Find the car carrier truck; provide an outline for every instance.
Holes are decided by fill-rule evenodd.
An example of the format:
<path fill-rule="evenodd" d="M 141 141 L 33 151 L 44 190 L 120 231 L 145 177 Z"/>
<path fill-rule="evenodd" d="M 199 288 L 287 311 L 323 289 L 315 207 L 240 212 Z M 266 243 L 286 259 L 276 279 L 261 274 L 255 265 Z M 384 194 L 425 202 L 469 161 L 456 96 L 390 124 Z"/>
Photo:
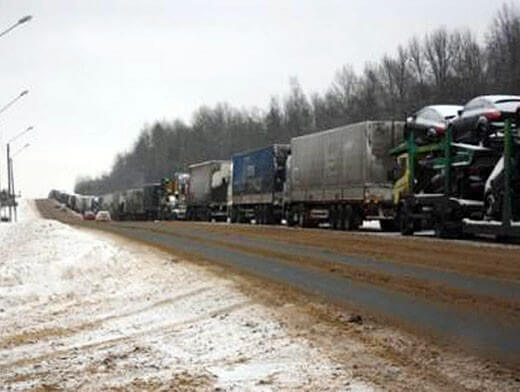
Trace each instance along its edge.
<path fill-rule="evenodd" d="M 404 176 L 407 180 L 409 192 L 399 200 L 398 210 L 401 234 L 410 235 L 417 231 L 432 228 L 438 237 L 458 238 L 480 234 L 492 235 L 501 238 L 520 237 L 520 154 L 518 129 L 516 125 L 519 121 L 520 114 L 505 120 L 503 130 L 493 144 L 499 148 L 486 147 L 482 145 L 457 143 L 453 141 L 453 129 L 449 127 L 443 140 L 433 149 L 437 152 L 432 154 L 430 159 L 421 159 L 412 134 L 406 141 L 406 161 L 407 169 Z M 436 192 L 427 192 L 417 186 L 416 175 L 418 168 L 426 165 L 438 173 L 431 178 L 439 179 Z M 396 184 L 404 182 L 402 178 Z"/>

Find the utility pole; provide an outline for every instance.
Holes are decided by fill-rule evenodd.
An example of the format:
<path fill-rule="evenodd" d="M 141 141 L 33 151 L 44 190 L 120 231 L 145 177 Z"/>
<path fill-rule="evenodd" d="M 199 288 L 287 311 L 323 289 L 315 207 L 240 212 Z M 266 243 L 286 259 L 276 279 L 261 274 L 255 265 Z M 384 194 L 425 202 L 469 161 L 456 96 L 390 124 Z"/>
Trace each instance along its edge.
<path fill-rule="evenodd" d="M 11 174 L 10 161 L 11 163 L 10 154 L 10 145 L 8 142 L 6 146 L 7 152 L 7 171 L 8 177 L 7 175 L 8 187 L 8 210 L 9 222 L 12 222 L 12 201 L 11 178 Z"/>
<path fill-rule="evenodd" d="M 4 112 L 17 102 L 20 99 L 24 96 L 28 94 L 29 92 L 28 90 L 24 90 L 17 96 L 7 103 L 7 104 L 0 108 L 0 113 Z M 0 170 L 1 168 L 1 160 L 0 162 Z M 1 181 L 0 183 L 0 190 L 1 188 Z M 0 208 L 1 210 L 1 206 L 0 204 Z M 27 131 L 26 129 L 25 133 Z"/>
<path fill-rule="evenodd" d="M 17 155 L 31 145 L 27 143 L 20 148 L 13 154 L 9 153 L 9 166 L 8 179 L 10 183 L 10 187 L 12 196 L 12 207 L 14 211 L 14 221 L 17 222 L 17 210 L 16 193 L 15 189 L 13 160 Z M 29 127 L 28 130 L 33 129 L 33 127 Z M 17 137 L 22 135 L 20 133 Z M 26 130 L 24 133 L 28 131 Z"/>
<path fill-rule="evenodd" d="M 10 172 L 11 188 L 13 196 L 13 203 L 14 217 L 14 221 L 17 222 L 17 210 L 16 195 L 14 181 L 14 174 L 13 163 L 13 159 L 11 156 L 10 161 Z"/>

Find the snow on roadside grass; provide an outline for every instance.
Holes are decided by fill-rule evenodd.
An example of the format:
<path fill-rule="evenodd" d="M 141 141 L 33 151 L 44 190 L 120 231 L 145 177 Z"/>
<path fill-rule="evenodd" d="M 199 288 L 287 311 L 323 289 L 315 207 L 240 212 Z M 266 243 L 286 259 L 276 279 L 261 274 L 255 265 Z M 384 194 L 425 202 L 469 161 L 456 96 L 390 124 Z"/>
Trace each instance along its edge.
<path fill-rule="evenodd" d="M 204 268 L 174 259 L 169 255 L 124 242 L 77 230 L 57 222 L 40 219 L 26 205 L 20 213 L 24 218 L 18 224 L 0 225 L 0 329 L 0 385 L 8 386 L 13 390 L 25 390 L 33 388 L 54 388 L 86 390 L 140 390 L 157 388 L 183 390 L 326 390 L 373 390 L 366 385 L 352 381 L 350 372 L 328 358 L 303 338 L 293 337 L 275 316 L 275 311 L 255 302 L 233 287 L 231 282 L 207 272 Z"/>

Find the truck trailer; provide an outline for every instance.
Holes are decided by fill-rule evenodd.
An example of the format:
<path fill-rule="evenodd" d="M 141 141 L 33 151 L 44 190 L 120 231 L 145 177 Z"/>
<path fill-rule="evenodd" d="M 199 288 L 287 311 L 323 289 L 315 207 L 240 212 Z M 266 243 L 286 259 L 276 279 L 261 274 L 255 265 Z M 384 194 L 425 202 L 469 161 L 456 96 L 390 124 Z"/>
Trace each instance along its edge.
<path fill-rule="evenodd" d="M 228 160 L 212 160 L 189 166 L 189 184 L 187 196 L 187 208 L 186 215 L 188 220 L 197 220 L 212 221 L 227 220 L 228 211 L 228 194 L 230 185 L 231 167 L 231 162 Z"/>
<path fill-rule="evenodd" d="M 280 224 L 283 216 L 283 190 L 286 177 L 286 162 L 290 152 L 290 144 L 275 144 L 275 145 L 236 154 L 232 158 L 232 182 L 230 219 L 232 223 L 237 222 L 249 222 L 253 219 L 260 224 Z"/>
<path fill-rule="evenodd" d="M 291 139 L 291 155 L 287 162 L 287 175 L 284 206 L 284 211 L 288 225 L 315 226 L 321 223 L 329 223 L 333 229 L 356 230 L 364 220 L 379 220 L 383 230 L 393 229 L 395 225 L 395 211 L 392 198 L 393 181 L 393 158 L 387 153 L 402 140 L 404 123 L 391 121 L 366 121 Z"/>
<path fill-rule="evenodd" d="M 415 232 L 425 229 L 434 229 L 436 236 L 443 238 L 459 238 L 478 234 L 491 235 L 501 238 L 520 237 L 520 143 L 517 126 L 520 114 L 505 120 L 503 132 L 494 144 L 499 146 L 493 148 L 480 145 L 457 143 L 453 141 L 453 128 L 449 127 L 444 138 L 437 149 L 440 153 L 428 164 L 438 172 L 438 176 L 442 181 L 442 187 L 434 193 L 429 193 L 417 188 L 415 177 L 416 169 L 420 166 L 425 162 L 417 159 L 417 150 L 413 135 L 406 142 L 406 152 L 408 169 L 405 176 L 409 177 L 410 190 L 409 195 L 402 198 L 398 208 L 401 231 L 402 235 L 411 235 Z"/>
<path fill-rule="evenodd" d="M 160 218 L 160 211 L 161 185 L 157 183 L 147 184 L 140 187 L 119 191 L 115 191 L 111 193 L 102 195 L 99 199 L 101 204 L 99 208 L 109 211 L 113 219 L 118 220 L 155 220 Z"/>

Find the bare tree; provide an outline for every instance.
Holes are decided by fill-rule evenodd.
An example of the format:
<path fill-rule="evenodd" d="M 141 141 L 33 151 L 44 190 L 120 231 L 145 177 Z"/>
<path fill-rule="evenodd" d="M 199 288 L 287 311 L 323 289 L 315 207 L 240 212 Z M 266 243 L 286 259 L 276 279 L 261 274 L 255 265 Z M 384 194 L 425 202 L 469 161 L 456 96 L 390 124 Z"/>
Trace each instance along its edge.
<path fill-rule="evenodd" d="M 447 87 L 451 69 L 451 64 L 454 54 L 454 50 L 453 41 L 445 28 L 441 28 L 426 36 L 424 50 L 425 58 L 428 65 L 429 69 L 432 74 L 437 98 L 445 98 L 445 88 Z"/>
<path fill-rule="evenodd" d="M 383 56 L 380 72 L 380 79 L 383 92 L 384 106 L 383 114 L 387 116 L 391 117 L 397 114 L 403 115 L 408 102 L 408 92 L 410 81 L 410 76 L 407 63 L 409 59 L 407 51 L 399 45 L 397 57 L 393 58 L 387 55 Z"/>
<path fill-rule="evenodd" d="M 292 77 L 290 80 L 290 93 L 286 98 L 284 102 L 284 112 L 285 126 L 290 137 L 306 134 L 312 130 L 313 117 L 312 116 L 312 109 L 297 79 Z"/>
<path fill-rule="evenodd" d="M 487 45 L 489 64 L 489 75 L 495 81 L 495 86 L 494 90 L 498 91 L 517 92 L 520 90 L 520 15 L 518 8 L 513 5 L 504 4 L 497 14 L 494 20 L 487 38 Z"/>

